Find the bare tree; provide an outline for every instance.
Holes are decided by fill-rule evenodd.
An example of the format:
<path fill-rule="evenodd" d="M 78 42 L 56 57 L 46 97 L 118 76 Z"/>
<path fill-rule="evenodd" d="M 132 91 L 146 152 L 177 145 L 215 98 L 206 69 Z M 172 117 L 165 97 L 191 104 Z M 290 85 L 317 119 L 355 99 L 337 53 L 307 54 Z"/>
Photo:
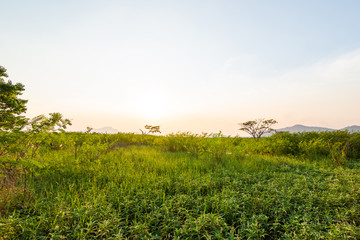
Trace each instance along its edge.
<path fill-rule="evenodd" d="M 245 123 L 240 123 L 238 124 L 242 127 L 239 130 L 245 131 L 246 132 L 252 136 L 254 138 L 259 138 L 265 133 L 269 133 L 275 130 L 272 128 L 271 128 L 275 123 L 276 125 L 277 121 L 273 119 L 266 119 L 268 120 L 262 119 L 257 119 L 259 120 L 255 120 L 244 122 Z"/>

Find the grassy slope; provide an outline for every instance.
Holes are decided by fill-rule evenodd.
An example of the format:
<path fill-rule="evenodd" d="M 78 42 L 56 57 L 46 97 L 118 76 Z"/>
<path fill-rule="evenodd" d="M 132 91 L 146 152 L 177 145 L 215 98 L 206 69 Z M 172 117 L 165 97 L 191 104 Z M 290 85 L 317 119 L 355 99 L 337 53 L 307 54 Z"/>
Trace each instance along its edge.
<path fill-rule="evenodd" d="M 187 239 L 286 238 L 290 239 L 339 238 L 360 238 L 360 177 L 358 164 L 350 168 L 336 167 L 325 162 L 306 162 L 284 157 L 235 157 L 225 154 L 222 159 L 216 160 L 203 156 L 195 158 L 183 152 L 170 153 L 153 146 L 130 146 L 118 148 L 102 155 L 98 159 L 84 163 L 80 161 L 74 162 L 72 152 L 53 151 L 46 154 L 45 161 L 49 167 L 39 170 L 31 179 L 30 188 L 33 199 L 27 207 L 19 206 L 4 219 L 0 228 L 0 237 L 12 239 L 89 239 L 93 238 L 116 239 L 183 239 Z"/>

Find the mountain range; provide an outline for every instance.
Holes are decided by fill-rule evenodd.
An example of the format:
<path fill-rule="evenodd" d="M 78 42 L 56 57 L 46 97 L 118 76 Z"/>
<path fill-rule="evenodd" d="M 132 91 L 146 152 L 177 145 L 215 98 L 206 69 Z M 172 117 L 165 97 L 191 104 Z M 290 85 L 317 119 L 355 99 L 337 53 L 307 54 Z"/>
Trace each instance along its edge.
<path fill-rule="evenodd" d="M 309 132 L 314 131 L 318 132 L 329 131 L 344 131 L 346 130 L 350 132 L 360 132 L 360 126 L 355 125 L 349 126 L 339 129 L 326 128 L 322 127 L 308 126 L 298 124 L 293 126 L 279 129 L 276 129 L 277 132 L 287 132 L 291 133 L 300 132 Z"/>

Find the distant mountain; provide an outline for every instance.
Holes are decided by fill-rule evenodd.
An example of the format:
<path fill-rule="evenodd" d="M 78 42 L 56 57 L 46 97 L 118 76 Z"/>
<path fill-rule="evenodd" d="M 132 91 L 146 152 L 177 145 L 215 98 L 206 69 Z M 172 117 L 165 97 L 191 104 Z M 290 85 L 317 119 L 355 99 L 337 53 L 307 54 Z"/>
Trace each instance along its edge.
<path fill-rule="evenodd" d="M 287 132 L 291 133 L 302 132 L 309 132 L 314 131 L 319 132 L 328 131 L 332 131 L 343 130 L 341 131 L 347 130 L 350 132 L 360 132 L 360 126 L 355 126 L 357 125 L 350 126 L 340 129 L 334 129 L 321 127 L 311 126 L 306 126 L 298 124 L 293 126 L 279 129 L 275 130 L 278 132 Z"/>
<path fill-rule="evenodd" d="M 298 124 L 290 127 L 287 127 L 279 129 L 277 129 L 277 132 L 288 132 L 292 133 L 299 132 L 303 132 L 320 131 L 335 131 L 335 129 L 325 128 L 322 127 L 306 126 Z"/>
<path fill-rule="evenodd" d="M 360 132 L 360 126 L 354 125 L 353 126 L 349 126 L 341 129 L 339 130 L 348 130 L 350 132 Z"/>
<path fill-rule="evenodd" d="M 119 132 L 118 130 L 111 127 L 102 127 L 104 128 L 94 129 L 90 132 L 102 133 L 115 134 Z"/>

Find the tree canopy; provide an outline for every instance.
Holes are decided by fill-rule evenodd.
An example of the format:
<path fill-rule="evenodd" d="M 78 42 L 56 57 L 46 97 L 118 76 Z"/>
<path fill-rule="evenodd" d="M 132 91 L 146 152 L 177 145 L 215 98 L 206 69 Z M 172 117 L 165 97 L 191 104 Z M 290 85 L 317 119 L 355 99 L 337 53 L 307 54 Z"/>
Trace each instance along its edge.
<path fill-rule="evenodd" d="M 14 84 L 9 80 L 4 79 L 8 77 L 7 70 L 2 66 L 0 66 L 0 131 L 18 131 L 22 129 L 26 125 L 27 121 L 24 115 L 20 115 L 25 113 L 27 109 L 26 106 L 27 100 L 21 99 L 19 97 L 25 89 L 23 84 L 19 83 Z"/>
<path fill-rule="evenodd" d="M 257 119 L 259 120 L 255 120 L 244 122 L 245 123 L 240 123 L 238 124 L 242 127 L 239 130 L 245 131 L 246 132 L 252 136 L 254 138 L 260 138 L 263 134 L 271 132 L 275 130 L 271 128 L 273 125 L 277 123 L 277 121 L 273 119 L 266 119 L 268 120 L 262 119 Z"/>
<path fill-rule="evenodd" d="M 9 80 L 4 79 L 8 77 L 7 70 L 2 66 L 0 66 L 0 132 L 18 132 L 24 128 L 33 132 L 33 133 L 44 132 L 64 131 L 68 125 L 71 125 L 71 121 L 68 119 L 64 119 L 60 113 L 49 113 L 50 117 L 46 117 L 45 115 L 40 115 L 30 120 L 30 122 L 23 114 L 27 111 L 26 104 L 29 101 L 19 98 L 25 89 L 23 84 L 19 83 L 14 84 Z"/>
<path fill-rule="evenodd" d="M 142 133 L 143 134 L 157 133 L 161 133 L 160 128 L 160 126 L 158 126 L 146 125 L 145 128 L 146 130 L 145 131 L 141 129 L 140 130 Z"/>

